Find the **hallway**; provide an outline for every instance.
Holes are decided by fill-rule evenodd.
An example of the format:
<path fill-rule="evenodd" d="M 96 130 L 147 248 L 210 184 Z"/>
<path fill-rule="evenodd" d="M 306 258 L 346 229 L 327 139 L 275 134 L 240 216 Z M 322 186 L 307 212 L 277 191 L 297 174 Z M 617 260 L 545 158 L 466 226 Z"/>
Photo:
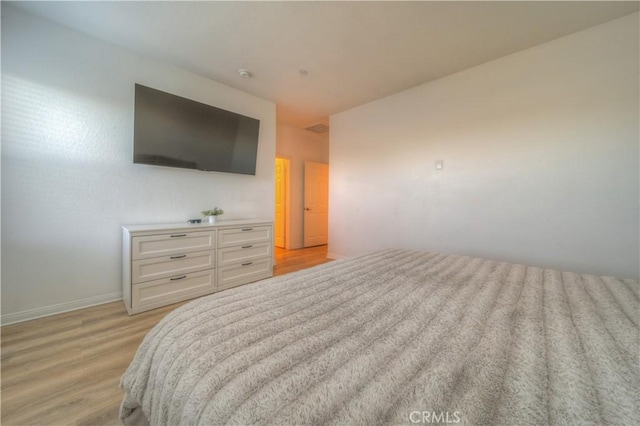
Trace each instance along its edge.
<path fill-rule="evenodd" d="M 299 270 L 309 268 L 332 260 L 327 257 L 327 245 L 322 245 L 313 247 L 291 250 L 275 247 L 275 258 L 276 264 L 274 267 L 274 276 L 281 275 Z"/>

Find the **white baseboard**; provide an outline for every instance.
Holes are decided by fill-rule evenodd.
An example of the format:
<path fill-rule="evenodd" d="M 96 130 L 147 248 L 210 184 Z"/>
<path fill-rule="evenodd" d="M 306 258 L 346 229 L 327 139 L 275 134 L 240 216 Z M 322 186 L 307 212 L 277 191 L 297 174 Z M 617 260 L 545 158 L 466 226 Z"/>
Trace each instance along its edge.
<path fill-rule="evenodd" d="M 327 258 L 335 260 L 342 259 L 348 257 L 348 256 L 338 254 L 334 253 L 327 253 Z"/>
<path fill-rule="evenodd" d="M 109 294 L 87 298 L 75 301 L 62 303 L 34 309 L 3 315 L 1 316 L 0 321 L 2 326 L 18 323 L 31 320 L 80 309 L 121 300 L 122 300 L 122 291 Z"/>

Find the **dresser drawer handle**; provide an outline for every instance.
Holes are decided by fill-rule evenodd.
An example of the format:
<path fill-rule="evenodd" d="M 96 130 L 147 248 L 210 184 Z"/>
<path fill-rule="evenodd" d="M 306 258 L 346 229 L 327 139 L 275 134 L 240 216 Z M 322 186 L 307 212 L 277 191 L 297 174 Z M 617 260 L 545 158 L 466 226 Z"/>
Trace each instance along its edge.
<path fill-rule="evenodd" d="M 186 278 L 186 275 L 183 275 L 183 276 L 172 278 L 169 280 L 173 281 L 180 280 Z"/>
<path fill-rule="evenodd" d="M 181 237 L 185 237 L 188 235 L 186 234 L 174 234 L 176 235 L 171 235 L 172 238 Z"/>
<path fill-rule="evenodd" d="M 170 259 L 178 259 L 187 257 L 186 253 L 185 255 L 184 253 L 183 255 L 173 256 L 170 257 Z"/>
<path fill-rule="evenodd" d="M 242 229 L 243 233 L 245 231 L 251 231 L 254 229 L 252 228 L 244 228 Z"/>
<path fill-rule="evenodd" d="M 248 266 L 252 264 L 254 262 L 246 262 L 248 263 L 243 263 L 242 266 Z"/>
<path fill-rule="evenodd" d="M 242 249 L 252 248 L 254 246 L 250 245 L 245 245 L 247 246 L 242 246 Z"/>

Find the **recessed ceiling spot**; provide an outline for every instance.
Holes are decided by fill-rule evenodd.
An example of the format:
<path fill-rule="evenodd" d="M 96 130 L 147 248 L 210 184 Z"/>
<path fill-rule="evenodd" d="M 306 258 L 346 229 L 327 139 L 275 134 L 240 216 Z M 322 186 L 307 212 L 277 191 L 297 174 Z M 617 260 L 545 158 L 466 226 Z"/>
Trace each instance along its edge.
<path fill-rule="evenodd" d="M 248 78 L 252 77 L 252 73 L 247 69 L 239 69 L 238 71 L 239 75 L 243 78 Z"/>
<path fill-rule="evenodd" d="M 299 73 L 301 76 L 305 76 L 308 75 L 308 71 L 305 69 L 301 69 L 300 68 Z"/>

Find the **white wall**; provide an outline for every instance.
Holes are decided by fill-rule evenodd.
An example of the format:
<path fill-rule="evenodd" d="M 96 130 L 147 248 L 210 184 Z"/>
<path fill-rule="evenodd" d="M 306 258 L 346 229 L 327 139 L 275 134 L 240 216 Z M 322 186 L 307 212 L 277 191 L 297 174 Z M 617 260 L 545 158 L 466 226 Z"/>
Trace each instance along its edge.
<path fill-rule="evenodd" d="M 304 242 L 304 161 L 312 161 L 324 163 L 329 163 L 329 139 L 326 134 L 317 134 L 306 130 L 278 124 L 277 129 L 276 156 L 290 159 L 290 181 L 289 200 L 290 214 L 287 228 L 288 234 L 287 240 L 289 249 L 303 248 Z"/>
<path fill-rule="evenodd" d="M 639 202 L 638 17 L 637 13 L 352 109 L 331 117 L 330 168 L 331 177 L 329 251 L 335 258 L 389 247 L 404 247 L 473 255 L 561 269 L 634 278 L 639 276 Z M 435 171 L 435 161 L 444 160 L 444 170 Z"/>
<path fill-rule="evenodd" d="M 198 217 L 200 211 L 216 205 L 225 209 L 224 219 L 257 217 L 274 218 L 275 105 L 271 103 L 178 68 L 151 60 L 21 12 L 2 3 L 2 322 L 13 321 L 121 297 L 121 224 L 181 222 L 190 217 Z M 256 118 L 261 120 L 256 176 L 215 173 L 132 164 L 134 86 L 136 82 Z"/>

